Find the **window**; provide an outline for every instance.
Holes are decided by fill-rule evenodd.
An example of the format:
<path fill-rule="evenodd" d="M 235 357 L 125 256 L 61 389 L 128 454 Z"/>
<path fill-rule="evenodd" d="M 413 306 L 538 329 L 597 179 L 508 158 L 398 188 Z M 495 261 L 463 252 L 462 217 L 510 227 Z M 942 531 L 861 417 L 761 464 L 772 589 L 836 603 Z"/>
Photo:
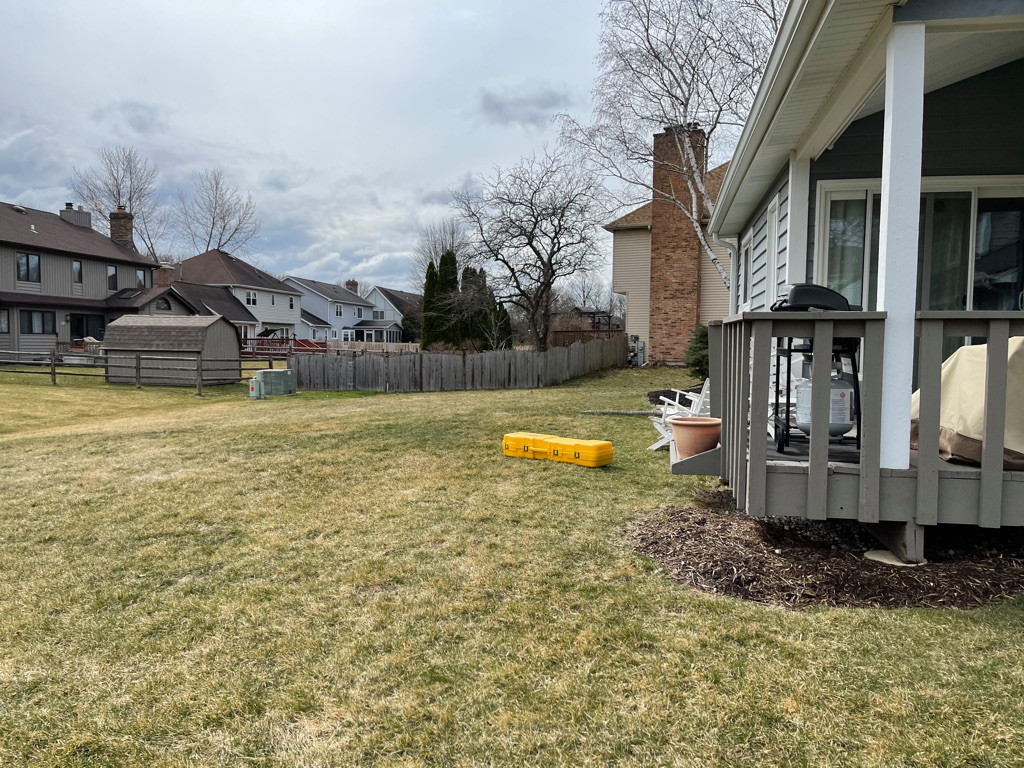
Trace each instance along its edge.
<path fill-rule="evenodd" d="M 343 317 L 343 304 L 335 304 L 335 317 Z"/>
<path fill-rule="evenodd" d="M 289 308 L 290 310 L 294 309 L 294 297 L 289 297 Z"/>
<path fill-rule="evenodd" d="M 17 255 L 17 281 L 40 283 L 40 256 L 36 254 L 18 252 Z"/>
<path fill-rule="evenodd" d="M 0 334 L 5 334 L 9 333 L 9 310 L 5 309 L 0 309 Z"/>
<path fill-rule="evenodd" d="M 343 329 L 342 334 L 342 341 L 355 341 L 355 331 L 350 329 Z"/>
<path fill-rule="evenodd" d="M 73 283 L 80 284 L 83 282 L 83 277 L 82 260 L 72 260 L 72 275 Z"/>
<path fill-rule="evenodd" d="M 751 273 L 752 269 L 752 248 L 751 235 L 749 234 L 743 243 L 742 250 L 741 279 L 742 281 L 742 292 L 740 295 L 740 305 L 749 303 L 751 296 L 752 277 Z"/>
<path fill-rule="evenodd" d="M 115 292 L 117 291 L 117 273 L 116 266 L 108 265 L 107 268 L 107 287 L 108 291 Z"/>
<path fill-rule="evenodd" d="M 51 335 L 56 333 L 55 317 L 55 313 L 51 311 L 34 311 L 20 310 L 20 330 L 22 334 L 47 334 Z"/>
<path fill-rule="evenodd" d="M 146 273 L 144 269 L 136 269 L 136 288 L 146 288 Z"/>
<path fill-rule="evenodd" d="M 274 294 L 271 294 L 271 305 L 274 306 L 276 297 Z"/>
<path fill-rule="evenodd" d="M 171 305 L 169 299 L 165 297 L 161 297 L 156 300 L 155 305 L 155 310 L 160 311 L 171 311 Z"/>
<path fill-rule="evenodd" d="M 337 330 L 332 328 L 331 333 L 331 339 L 337 339 Z"/>
<path fill-rule="evenodd" d="M 249 339 L 249 327 L 244 324 L 241 328 L 241 335 L 242 339 Z"/>
<path fill-rule="evenodd" d="M 310 334 L 311 340 L 317 340 L 317 333 L 316 329 L 311 329 Z"/>
<path fill-rule="evenodd" d="M 255 291 L 245 291 L 245 304 L 248 306 L 257 306 L 257 295 Z"/>
<path fill-rule="evenodd" d="M 384 316 L 385 314 L 384 310 L 380 310 L 374 309 L 372 312 L 372 318 L 375 320 L 384 320 Z"/>
<path fill-rule="evenodd" d="M 363 315 L 363 311 L 362 307 L 356 307 L 355 310 L 355 314 L 356 318 L 361 319 L 362 319 Z"/>

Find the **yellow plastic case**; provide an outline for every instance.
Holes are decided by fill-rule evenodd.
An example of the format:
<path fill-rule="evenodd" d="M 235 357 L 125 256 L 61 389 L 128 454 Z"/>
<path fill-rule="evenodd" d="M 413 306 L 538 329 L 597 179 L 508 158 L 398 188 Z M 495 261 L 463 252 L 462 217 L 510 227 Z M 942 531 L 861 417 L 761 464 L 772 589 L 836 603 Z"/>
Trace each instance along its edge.
<path fill-rule="evenodd" d="M 540 459 L 545 458 L 550 460 L 581 465 L 588 467 L 597 467 L 609 465 L 613 459 L 613 448 L 611 442 L 595 440 L 581 440 L 534 433 L 509 433 L 503 437 L 503 450 L 505 455 Z"/>

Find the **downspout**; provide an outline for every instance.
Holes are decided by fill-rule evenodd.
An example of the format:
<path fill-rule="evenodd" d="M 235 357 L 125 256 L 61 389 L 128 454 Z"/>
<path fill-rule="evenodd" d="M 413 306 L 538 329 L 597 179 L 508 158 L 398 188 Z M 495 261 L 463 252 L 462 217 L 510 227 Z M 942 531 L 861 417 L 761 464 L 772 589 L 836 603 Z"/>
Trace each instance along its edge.
<path fill-rule="evenodd" d="M 729 315 L 735 315 L 738 310 L 738 296 L 736 288 L 738 284 L 737 278 L 739 266 L 739 250 L 738 245 L 728 240 L 721 239 L 716 232 L 712 232 L 711 235 L 713 241 L 718 245 L 725 248 L 729 252 L 731 265 L 729 287 Z"/>

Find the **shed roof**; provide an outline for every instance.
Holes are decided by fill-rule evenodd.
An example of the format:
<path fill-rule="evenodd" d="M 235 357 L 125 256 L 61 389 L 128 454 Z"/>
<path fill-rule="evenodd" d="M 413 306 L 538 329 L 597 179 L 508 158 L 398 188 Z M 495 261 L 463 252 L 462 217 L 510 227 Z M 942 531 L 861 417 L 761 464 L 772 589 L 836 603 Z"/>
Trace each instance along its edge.
<path fill-rule="evenodd" d="M 192 283 L 223 286 L 228 285 L 254 288 L 301 296 L 301 292 L 258 268 L 220 249 L 214 249 L 182 261 L 178 268 L 182 280 Z"/>
<path fill-rule="evenodd" d="M 115 241 L 88 227 L 78 226 L 62 219 L 58 214 L 4 202 L 0 206 L 0 241 L 31 249 L 55 251 L 113 261 L 155 266 L 155 260 Z"/>
<path fill-rule="evenodd" d="M 332 301 L 367 307 L 373 307 L 372 303 L 364 299 L 357 294 L 339 285 L 289 275 L 287 279 L 295 282 L 309 290 L 322 296 Z"/>
<path fill-rule="evenodd" d="M 168 316 L 125 315 L 107 324 L 101 348 L 107 350 L 199 352 L 203 350 L 209 328 L 219 322 L 229 322 L 220 316 Z"/>

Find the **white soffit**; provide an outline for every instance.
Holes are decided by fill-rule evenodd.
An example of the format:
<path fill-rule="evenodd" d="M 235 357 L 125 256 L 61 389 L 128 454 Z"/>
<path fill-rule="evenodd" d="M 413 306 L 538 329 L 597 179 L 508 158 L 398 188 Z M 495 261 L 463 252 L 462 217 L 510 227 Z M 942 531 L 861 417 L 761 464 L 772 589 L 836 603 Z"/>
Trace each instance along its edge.
<path fill-rule="evenodd" d="M 926 37 L 925 70 L 925 93 L 931 92 L 982 73 L 1024 57 L 1024 31 L 1018 30 L 991 32 L 978 32 L 962 33 L 944 32 L 940 30 L 929 31 Z M 876 89 L 853 119 L 858 119 L 882 111 L 884 107 L 884 84 Z"/>
<path fill-rule="evenodd" d="M 712 230 L 726 236 L 736 235 L 788 161 L 790 150 L 797 146 L 809 125 L 821 109 L 882 16 L 892 5 L 891 0 L 834 0 L 826 6 L 808 43 L 802 50 L 787 50 L 786 58 L 798 58 L 799 64 L 794 78 L 787 83 L 775 81 L 769 84 L 767 76 L 761 86 L 784 91 L 777 109 L 765 126 L 765 114 L 751 114 L 727 174 L 711 225 Z M 772 103 L 770 95 L 764 102 Z"/>

